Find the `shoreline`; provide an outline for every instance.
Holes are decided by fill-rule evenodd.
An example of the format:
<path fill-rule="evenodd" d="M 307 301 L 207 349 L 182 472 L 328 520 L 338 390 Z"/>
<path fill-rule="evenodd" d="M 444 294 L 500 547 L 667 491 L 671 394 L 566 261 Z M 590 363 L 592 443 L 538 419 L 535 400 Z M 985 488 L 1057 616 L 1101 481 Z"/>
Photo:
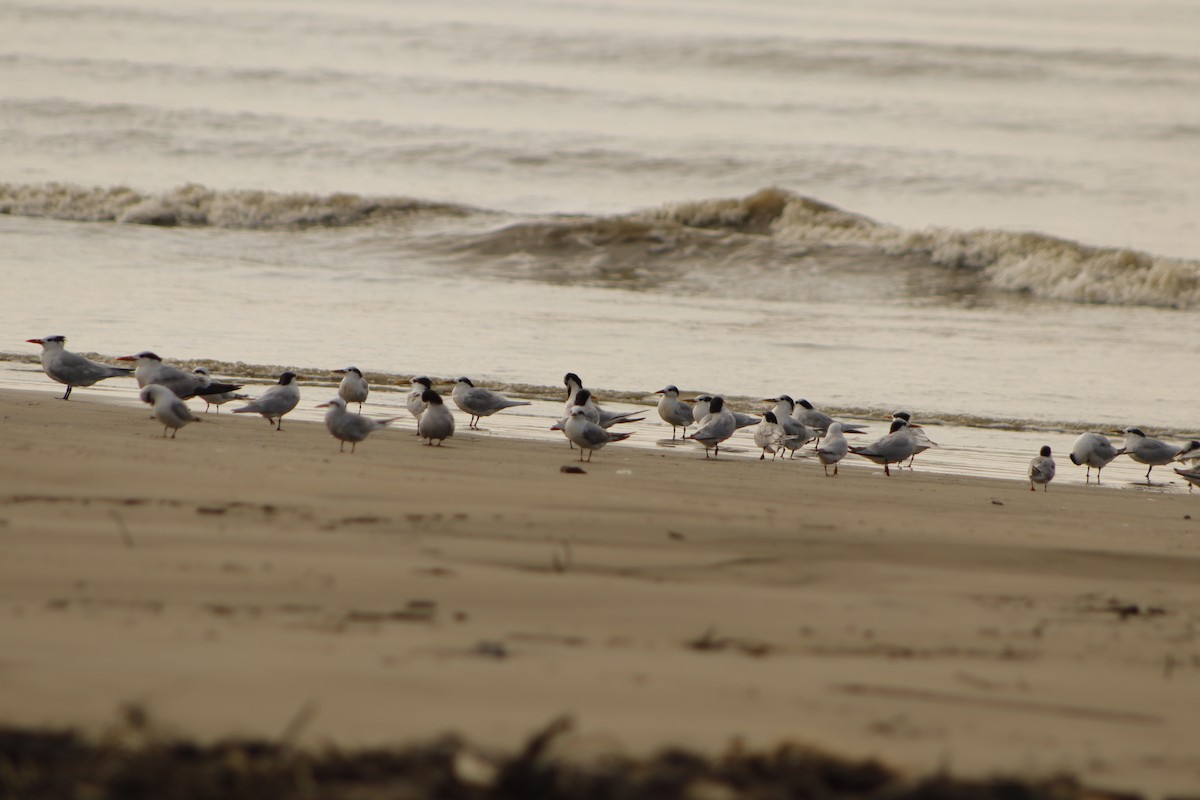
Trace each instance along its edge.
<path fill-rule="evenodd" d="M 1110 424 L 1077 420 L 1039 419 L 1027 416 L 998 418 L 963 412 L 941 412 L 924 410 L 923 419 L 928 425 L 951 426 L 991 431 L 1021 431 L 1051 434 L 1078 434 L 1090 431 L 1102 432 L 1111 437 L 1121 437 Z M 167 358 L 166 362 L 187 370 L 204 366 L 218 378 L 244 381 L 249 385 L 268 385 L 275 382 L 282 371 L 289 370 L 303 376 L 303 386 L 336 388 L 339 378 L 333 376 L 332 369 L 266 364 L 252 364 L 204 358 Z M 486 381 L 487 388 L 518 398 L 562 404 L 565 394 L 563 387 L 519 381 Z M 602 402 L 632 405 L 652 410 L 656 401 L 653 388 L 642 392 L 627 389 L 595 388 L 594 392 Z M 419 374 L 363 370 L 373 392 L 407 394 L 411 379 Z M 881 407 L 822 405 L 820 410 L 851 421 L 878 423 L 891 415 L 893 409 Z M 31 374 L 41 374 L 39 355 L 8 352 L 0 352 L 0 371 L 13 371 L 12 365 L 29 365 L 37 367 Z M 767 408 L 757 396 L 726 394 L 727 402 L 748 413 Z M 1190 439 L 1200 437 L 1200 429 L 1155 428 L 1156 435 L 1166 438 Z M 83 357 L 114 365 L 116 356 L 83 351 Z M 683 387 L 681 393 L 685 397 L 714 393 L 710 387 Z M 428 375 L 440 386 L 451 386 L 457 377 Z M 53 387 L 58 385 L 46 378 L 42 381 Z M 27 388 L 35 391 L 37 386 L 30 384 Z"/>
<path fill-rule="evenodd" d="M 559 472 L 578 463 L 566 446 L 465 432 L 440 449 L 419 445 L 409 429 L 382 431 L 343 455 L 322 425 L 295 421 L 280 431 L 223 413 L 163 441 L 159 425 L 124 406 L 0 390 L 1 633 L 7 641 L 0 718 L 16 725 L 64 725 L 97 732 L 123 704 L 138 703 L 169 727 L 206 741 L 228 735 L 275 736 L 307 702 L 317 709 L 302 744 L 375 745 L 461 731 L 484 746 L 511 747 L 560 713 L 574 716 L 585 738 L 637 754 L 673 744 L 715 754 L 735 738 L 754 748 L 797 739 L 849 757 L 876 757 L 907 772 L 1040 777 L 1070 772 L 1092 786 L 1177 794 L 1197 786 L 1200 688 L 1200 517 L 1187 494 L 1107 491 L 1066 484 L 1033 494 L 1019 481 L 909 472 L 887 479 L 874 469 L 844 470 L 839 478 L 611 445 L 579 474 Z"/>

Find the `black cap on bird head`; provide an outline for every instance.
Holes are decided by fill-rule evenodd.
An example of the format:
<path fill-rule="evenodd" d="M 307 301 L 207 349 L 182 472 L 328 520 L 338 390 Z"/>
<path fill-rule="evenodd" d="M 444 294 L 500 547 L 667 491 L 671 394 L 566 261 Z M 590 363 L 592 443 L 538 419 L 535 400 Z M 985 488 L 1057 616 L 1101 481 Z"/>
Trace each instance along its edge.
<path fill-rule="evenodd" d="M 670 393 L 679 394 L 679 389 L 674 385 L 668 385 L 662 389 L 654 393 L 659 394 L 668 394 Z"/>
<path fill-rule="evenodd" d="M 716 413 L 722 411 L 724 403 L 723 397 L 717 396 L 710 401 L 710 413 Z"/>
<path fill-rule="evenodd" d="M 1040 450 L 1040 456 L 1045 457 L 1051 457 L 1051 446 L 1043 446 Z"/>
<path fill-rule="evenodd" d="M 143 351 L 136 354 L 134 358 L 140 359 L 144 358 L 162 362 L 162 358 L 155 353 L 151 351 Z"/>
<path fill-rule="evenodd" d="M 362 371 L 358 368 L 354 366 L 350 366 L 343 370 L 340 370 L 340 372 L 347 373 L 353 372 L 361 378 L 363 375 Z"/>
<path fill-rule="evenodd" d="M 581 406 L 586 405 L 592 397 L 590 390 L 582 389 L 575 394 L 575 404 Z"/>
<path fill-rule="evenodd" d="M 573 382 L 577 385 L 582 386 L 582 381 L 578 375 L 572 372 L 568 372 L 564 377 L 564 385 L 569 388 Z"/>
<path fill-rule="evenodd" d="M 456 379 L 456 383 L 464 383 L 471 387 L 475 386 L 473 382 L 469 378 L 465 377 L 460 377 Z"/>
<path fill-rule="evenodd" d="M 436 405 L 443 405 L 443 399 L 437 392 L 431 389 L 426 389 L 422 394 L 422 401 Z"/>
<path fill-rule="evenodd" d="M 1126 428 L 1123 432 L 1127 434 L 1131 434 L 1143 437 L 1146 437 L 1146 434 L 1140 429 L 1129 427 L 1131 428 Z"/>
<path fill-rule="evenodd" d="M 287 385 L 293 382 L 297 378 L 296 374 L 290 371 L 285 371 L 279 376 L 278 384 L 283 385 Z"/>
<path fill-rule="evenodd" d="M 765 421 L 774 424 L 778 424 L 778 419 L 773 411 L 767 411 L 763 416 Z"/>
<path fill-rule="evenodd" d="M 797 404 L 803 407 L 808 410 L 814 410 L 814 406 L 810 402 L 805 399 L 801 399 L 797 401 Z"/>
<path fill-rule="evenodd" d="M 35 342 L 48 343 L 65 344 L 66 340 L 66 337 L 62 335 L 51 335 L 38 340 L 28 340 L 26 341 Z"/>
<path fill-rule="evenodd" d="M 893 420 L 889 429 L 889 433 L 895 433 L 903 428 L 907 427 L 908 423 L 904 418 L 897 418 Z"/>
<path fill-rule="evenodd" d="M 911 422 L 911 413 L 904 411 L 900 411 L 893 414 L 893 418 L 898 418 L 902 419 L 906 422 Z"/>
<path fill-rule="evenodd" d="M 422 385 L 426 389 L 432 389 L 432 381 L 428 377 L 424 376 L 417 376 L 412 379 L 410 383 Z"/>

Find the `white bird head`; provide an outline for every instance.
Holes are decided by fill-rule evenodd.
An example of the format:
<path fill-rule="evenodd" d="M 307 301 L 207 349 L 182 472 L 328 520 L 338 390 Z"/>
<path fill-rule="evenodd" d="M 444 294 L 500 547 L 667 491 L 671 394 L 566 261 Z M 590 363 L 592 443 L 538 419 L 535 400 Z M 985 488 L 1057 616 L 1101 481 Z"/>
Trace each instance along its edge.
<path fill-rule="evenodd" d="M 344 411 L 347 406 L 346 401 L 340 397 L 335 397 L 327 402 L 317 405 L 316 408 L 328 408 L 333 407 Z"/>

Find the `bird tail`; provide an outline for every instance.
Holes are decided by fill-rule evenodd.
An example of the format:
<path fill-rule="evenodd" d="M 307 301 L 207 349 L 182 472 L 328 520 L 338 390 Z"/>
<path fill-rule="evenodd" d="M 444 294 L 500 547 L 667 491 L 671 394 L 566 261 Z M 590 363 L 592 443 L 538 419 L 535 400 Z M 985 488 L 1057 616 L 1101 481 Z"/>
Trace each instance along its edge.
<path fill-rule="evenodd" d="M 199 388 L 195 390 L 196 395 L 200 396 L 216 394 L 221 394 L 227 392 L 234 392 L 242 387 L 242 385 L 237 385 L 218 383 L 213 382 L 204 387 Z"/>

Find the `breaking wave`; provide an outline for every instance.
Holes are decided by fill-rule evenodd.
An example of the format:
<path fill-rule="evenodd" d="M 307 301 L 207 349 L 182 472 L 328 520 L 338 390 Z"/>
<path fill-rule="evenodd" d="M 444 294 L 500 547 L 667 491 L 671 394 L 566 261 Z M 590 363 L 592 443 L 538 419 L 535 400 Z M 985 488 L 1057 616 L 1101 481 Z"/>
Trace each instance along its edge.
<path fill-rule="evenodd" d="M 744 197 L 683 202 L 618 215 L 518 217 L 466 206 L 401 197 L 368 197 L 352 194 L 323 195 L 211 189 L 194 184 L 159 193 L 145 193 L 122 187 L 84 187 L 52 183 L 30 185 L 0 184 L 0 214 L 78 221 L 279 231 L 404 223 L 405 231 L 413 234 L 405 244 L 464 265 L 478 266 L 507 275 L 547 281 L 595 281 L 647 289 L 697 278 L 756 275 L 767 281 L 803 281 L 820 271 L 823 281 L 833 274 L 897 275 L 921 266 L 972 282 L 977 291 L 995 291 L 1064 302 L 1184 308 L 1200 307 L 1200 262 L 1123 249 L 1094 247 L 1039 233 L 982 229 L 965 231 L 946 228 L 903 229 L 776 187 Z M 427 217 L 471 219 L 471 223 L 430 232 L 409 223 Z"/>

